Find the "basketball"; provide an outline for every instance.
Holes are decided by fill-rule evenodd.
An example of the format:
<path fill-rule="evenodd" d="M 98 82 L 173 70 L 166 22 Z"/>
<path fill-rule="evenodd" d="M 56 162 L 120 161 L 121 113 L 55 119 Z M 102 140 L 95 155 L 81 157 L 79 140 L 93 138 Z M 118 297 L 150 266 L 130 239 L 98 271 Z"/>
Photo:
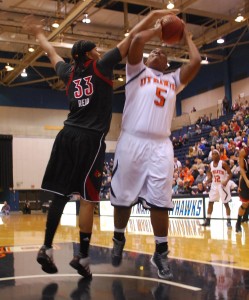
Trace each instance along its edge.
<path fill-rule="evenodd" d="M 174 14 L 170 14 L 162 18 L 161 22 L 162 30 L 162 39 L 166 44 L 171 45 L 176 44 L 180 42 L 182 38 L 184 29 L 184 25 L 181 19 L 175 15 Z"/>

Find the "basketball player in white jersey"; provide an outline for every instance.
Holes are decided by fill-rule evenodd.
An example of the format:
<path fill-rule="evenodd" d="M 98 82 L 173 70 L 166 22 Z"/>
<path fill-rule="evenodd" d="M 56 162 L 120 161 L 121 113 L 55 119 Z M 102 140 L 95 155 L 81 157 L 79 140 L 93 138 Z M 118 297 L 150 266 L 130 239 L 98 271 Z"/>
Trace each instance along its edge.
<path fill-rule="evenodd" d="M 172 199 L 172 182 L 174 166 L 173 148 L 170 138 L 171 131 L 170 129 L 176 102 L 176 96 L 196 75 L 200 67 L 201 57 L 185 27 L 184 38 L 189 50 L 189 62 L 174 72 L 165 74 L 167 67 L 167 57 L 162 49 L 156 49 L 151 52 L 145 65 L 143 61 L 143 52 L 145 43 L 156 37 L 161 37 L 161 26 L 159 21 L 155 27 L 137 34 L 132 41 L 128 55 L 128 62 L 126 68 L 126 98 L 122 122 L 122 128 L 116 149 L 111 187 L 111 202 L 114 207 L 114 235 L 113 239 L 114 245 L 112 252 L 112 263 L 115 267 L 120 265 L 122 258 L 122 253 L 125 242 L 124 232 L 128 222 L 132 206 L 141 201 L 144 207 L 150 209 L 151 215 L 151 221 L 155 238 L 156 248 L 151 262 L 158 270 L 158 277 L 165 279 L 172 279 L 172 274 L 167 263 L 168 245 L 168 210 L 172 210 L 173 206 Z"/>
<path fill-rule="evenodd" d="M 232 174 L 229 165 L 224 161 L 220 160 L 220 153 L 216 148 L 212 152 L 212 161 L 210 164 L 209 173 L 208 171 L 209 177 L 209 181 L 213 180 L 212 181 L 210 190 L 209 195 L 209 202 L 208 206 L 207 217 L 205 221 L 201 226 L 210 226 L 210 222 L 211 216 L 213 209 L 214 202 L 221 200 L 224 205 L 226 210 L 227 220 L 227 227 L 231 228 L 230 210 L 229 203 L 228 203 L 231 199 L 230 187 L 228 183 L 232 178 Z"/>

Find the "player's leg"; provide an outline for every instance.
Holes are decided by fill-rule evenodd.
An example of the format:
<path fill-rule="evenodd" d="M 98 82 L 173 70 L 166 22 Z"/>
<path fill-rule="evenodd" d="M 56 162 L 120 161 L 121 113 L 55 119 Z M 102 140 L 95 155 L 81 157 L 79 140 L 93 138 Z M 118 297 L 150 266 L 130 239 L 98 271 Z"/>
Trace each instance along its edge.
<path fill-rule="evenodd" d="M 116 267 L 120 265 L 122 261 L 122 254 L 123 250 L 126 240 L 125 235 L 125 231 L 130 215 L 131 211 L 131 207 L 115 207 L 114 210 L 114 230 L 113 239 L 112 260 L 112 265 Z"/>
<path fill-rule="evenodd" d="M 237 220 L 236 224 L 236 228 L 235 229 L 237 233 L 241 233 L 242 231 L 241 222 L 242 224 L 242 218 L 246 211 L 249 206 L 249 202 L 242 202 L 241 206 L 239 207 Z"/>
<path fill-rule="evenodd" d="M 211 196 L 208 204 L 207 215 L 207 216 L 203 224 L 200 224 L 205 227 L 206 227 L 210 226 L 211 218 L 211 217 L 213 210 L 214 201 L 211 201 Z"/>
<path fill-rule="evenodd" d="M 151 259 L 151 263 L 158 268 L 158 275 L 160 278 L 169 280 L 173 278 L 173 274 L 171 273 L 167 260 L 168 252 L 169 254 L 168 247 L 168 231 L 169 221 L 168 212 L 167 210 L 163 210 L 152 208 L 151 211 L 151 221 L 153 229 L 155 241 L 155 250 L 154 254 Z"/>
<path fill-rule="evenodd" d="M 111 184 L 111 195 L 110 197 L 111 203 L 114 207 L 114 233 L 113 238 L 112 261 L 113 266 L 119 266 L 122 261 L 122 252 L 126 242 L 125 235 L 125 230 L 130 216 L 131 208 L 136 202 L 139 194 L 143 186 L 146 179 L 146 163 L 149 157 L 147 154 L 149 146 L 147 141 L 130 135 L 126 133 L 122 133 L 117 144 L 114 161 L 113 174 Z"/>
<path fill-rule="evenodd" d="M 248 206 L 245 211 L 244 215 L 242 217 L 242 223 L 248 222 L 249 218 L 248 219 L 249 211 L 249 206 Z"/>
<path fill-rule="evenodd" d="M 231 212 L 230 208 L 229 203 L 231 200 L 231 196 L 230 187 L 228 183 L 226 187 L 225 188 L 222 184 L 219 189 L 220 197 L 221 200 L 224 205 L 226 210 L 227 222 L 227 227 L 229 228 L 233 227 L 231 225 Z"/>
<path fill-rule="evenodd" d="M 90 264 L 89 254 L 89 250 L 92 233 L 93 221 L 94 211 L 95 207 L 95 203 L 90 201 L 86 201 L 85 199 L 81 199 L 80 202 L 79 221 L 79 225 L 80 233 L 79 231 L 80 239 L 80 244 L 79 253 L 75 254 L 73 259 L 70 263 L 70 266 L 77 270 L 80 275 L 86 278 L 92 278 L 92 275 L 89 264 Z"/>
<path fill-rule="evenodd" d="M 172 180 L 174 168 L 173 163 L 173 149 L 169 140 L 166 140 L 160 143 L 156 142 L 153 143 L 147 183 L 147 192 L 144 197 L 147 201 L 146 204 L 151 207 L 151 224 L 152 224 L 155 242 L 155 251 L 151 259 L 151 263 L 158 269 L 158 274 L 159 278 L 170 280 L 173 276 L 168 263 L 168 231 L 169 221 L 168 210 L 173 208 L 172 197 L 171 193 L 168 192 L 172 190 Z"/>
<path fill-rule="evenodd" d="M 58 271 L 53 259 L 53 250 L 52 245 L 55 234 L 62 214 L 65 206 L 69 199 L 68 197 L 56 194 L 54 194 L 54 198 L 49 208 L 47 218 L 46 224 L 44 244 L 40 249 L 37 256 L 37 262 L 42 265 L 42 270 L 47 273 L 57 273 Z"/>

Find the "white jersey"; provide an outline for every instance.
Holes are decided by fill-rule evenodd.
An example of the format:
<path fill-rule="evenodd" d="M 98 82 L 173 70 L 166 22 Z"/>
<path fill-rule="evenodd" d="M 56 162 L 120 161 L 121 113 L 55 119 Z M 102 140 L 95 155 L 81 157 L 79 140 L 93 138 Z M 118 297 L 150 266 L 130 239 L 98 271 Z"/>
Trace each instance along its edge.
<path fill-rule="evenodd" d="M 171 133 L 171 124 L 175 107 L 176 98 L 176 94 L 182 90 L 184 86 L 180 82 L 179 73 L 180 75 L 180 69 L 168 74 L 163 74 L 163 73 L 147 67 L 146 67 L 142 61 L 136 65 L 131 65 L 127 63 L 126 68 L 126 76 L 127 82 L 135 76 L 142 70 L 145 69 L 139 76 L 126 85 L 126 98 L 122 121 L 122 130 L 131 134 L 138 136 L 155 139 L 163 139 L 169 137 Z"/>
<path fill-rule="evenodd" d="M 219 185 L 224 181 L 227 179 L 227 172 L 222 167 L 222 160 L 219 160 L 218 164 L 215 168 L 213 162 L 213 160 L 210 164 L 211 171 L 212 175 L 212 185 Z"/>

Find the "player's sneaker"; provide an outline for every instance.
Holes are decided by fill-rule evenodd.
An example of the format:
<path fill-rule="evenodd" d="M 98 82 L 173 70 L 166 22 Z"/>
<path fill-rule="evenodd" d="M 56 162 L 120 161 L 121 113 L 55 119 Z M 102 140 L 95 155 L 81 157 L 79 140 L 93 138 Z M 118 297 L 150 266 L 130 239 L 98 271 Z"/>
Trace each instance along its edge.
<path fill-rule="evenodd" d="M 47 273 L 52 274 L 59 272 L 53 260 L 53 249 L 51 248 L 47 248 L 46 246 L 42 246 L 39 251 L 37 255 L 37 262 L 42 266 L 42 270 Z"/>
<path fill-rule="evenodd" d="M 173 279 L 173 275 L 170 270 L 168 263 L 167 254 L 168 256 L 169 251 L 167 251 L 161 254 L 155 252 L 150 261 L 151 261 L 152 265 L 153 265 L 158 268 L 158 274 L 159 278 L 169 280 Z"/>
<path fill-rule="evenodd" d="M 119 241 L 113 237 L 113 247 L 111 255 L 112 259 L 112 265 L 116 267 L 117 267 L 121 264 L 122 260 L 122 256 L 123 250 L 126 240 L 125 237 L 123 241 Z"/>
<path fill-rule="evenodd" d="M 85 278 L 91 279 L 92 278 L 92 274 L 89 265 L 90 260 L 89 257 L 83 258 L 80 256 L 74 256 L 74 257 L 70 263 L 69 263 L 71 267 L 77 270 L 78 274 L 79 274 Z"/>
<path fill-rule="evenodd" d="M 201 223 L 201 226 L 208 227 L 210 226 L 210 219 L 206 219 L 202 225 Z"/>
<path fill-rule="evenodd" d="M 228 228 L 232 228 L 231 222 L 230 218 L 228 221 L 227 219 L 227 226 Z"/>
<path fill-rule="evenodd" d="M 241 233 L 242 231 L 241 225 L 237 222 L 236 223 L 236 231 L 237 233 Z"/>

